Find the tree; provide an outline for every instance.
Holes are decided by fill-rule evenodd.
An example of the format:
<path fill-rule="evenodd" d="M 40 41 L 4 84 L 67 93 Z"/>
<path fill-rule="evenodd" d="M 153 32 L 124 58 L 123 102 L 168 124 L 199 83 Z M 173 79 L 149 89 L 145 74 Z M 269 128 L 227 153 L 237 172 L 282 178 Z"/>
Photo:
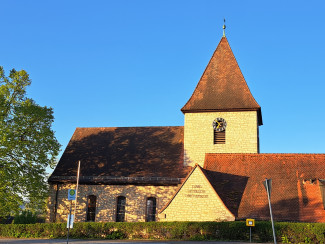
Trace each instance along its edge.
<path fill-rule="evenodd" d="M 46 172 L 46 168 L 49 166 L 53 168 L 55 163 L 55 159 L 59 152 L 60 146 L 51 127 L 54 120 L 53 113 L 53 109 L 45 106 L 43 107 L 37 104 L 31 99 L 26 97 L 26 88 L 32 83 L 26 71 L 22 70 L 21 71 L 11 70 L 9 77 L 6 77 L 3 67 L 0 66 L 0 217 L 6 216 L 10 214 L 16 214 L 19 210 L 20 205 L 27 202 L 29 207 L 37 209 L 44 205 L 47 193 Z"/>

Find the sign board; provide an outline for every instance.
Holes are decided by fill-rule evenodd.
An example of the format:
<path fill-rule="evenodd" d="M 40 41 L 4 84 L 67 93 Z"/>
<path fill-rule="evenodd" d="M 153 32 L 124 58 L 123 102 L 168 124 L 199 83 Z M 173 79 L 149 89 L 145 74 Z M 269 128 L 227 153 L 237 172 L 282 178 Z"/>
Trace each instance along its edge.
<path fill-rule="evenodd" d="M 69 228 L 69 220 L 70 222 L 70 228 L 73 228 L 74 219 L 74 215 L 72 213 L 70 218 L 70 214 L 68 215 L 67 224 L 67 228 Z"/>
<path fill-rule="evenodd" d="M 69 189 L 68 192 L 68 200 L 76 200 L 76 190 L 74 189 Z"/>
<path fill-rule="evenodd" d="M 255 219 L 246 219 L 246 226 L 255 226 Z"/>

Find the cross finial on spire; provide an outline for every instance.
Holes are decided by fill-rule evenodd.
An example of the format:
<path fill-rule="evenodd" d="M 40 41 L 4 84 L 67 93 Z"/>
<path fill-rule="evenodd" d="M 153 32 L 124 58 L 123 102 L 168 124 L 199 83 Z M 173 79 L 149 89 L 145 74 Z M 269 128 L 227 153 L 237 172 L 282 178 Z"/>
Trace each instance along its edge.
<path fill-rule="evenodd" d="M 224 19 L 223 32 L 223 37 L 225 37 L 225 30 L 226 28 L 225 21 L 226 23 L 225 18 Z"/>

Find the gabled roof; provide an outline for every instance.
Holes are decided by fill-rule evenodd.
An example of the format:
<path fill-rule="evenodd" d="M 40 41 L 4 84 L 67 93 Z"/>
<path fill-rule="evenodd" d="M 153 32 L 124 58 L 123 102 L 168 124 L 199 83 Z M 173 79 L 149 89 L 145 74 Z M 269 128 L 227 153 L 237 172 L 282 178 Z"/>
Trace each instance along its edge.
<path fill-rule="evenodd" d="M 77 162 L 81 160 L 80 182 L 94 184 L 100 183 L 115 184 L 163 184 L 172 185 L 179 184 L 188 172 L 188 168 L 183 166 L 183 127 L 179 126 L 172 126 L 168 127 L 127 127 L 81 128 L 77 128 L 74 133 L 69 143 L 48 182 L 57 182 L 76 181 L 77 167 Z"/>
<path fill-rule="evenodd" d="M 207 66 L 191 97 L 181 110 L 183 113 L 194 112 L 228 111 L 257 111 L 260 125 L 262 124 L 261 108 L 252 95 L 249 89 L 227 40 L 226 37 L 222 37 L 222 38 Z"/>
<path fill-rule="evenodd" d="M 262 183 L 267 178 L 272 180 L 272 190 L 271 201 L 274 220 L 293 221 L 318 222 L 325 222 L 325 212 L 321 194 L 320 179 L 325 179 L 325 154 L 206 154 L 204 169 L 208 171 L 209 179 L 212 184 L 218 186 L 217 192 L 227 207 L 236 213 L 237 219 L 242 219 L 250 217 L 258 219 L 270 219 L 266 191 Z M 243 183 L 243 187 L 236 188 Z M 233 190 L 237 188 L 236 192 Z"/>

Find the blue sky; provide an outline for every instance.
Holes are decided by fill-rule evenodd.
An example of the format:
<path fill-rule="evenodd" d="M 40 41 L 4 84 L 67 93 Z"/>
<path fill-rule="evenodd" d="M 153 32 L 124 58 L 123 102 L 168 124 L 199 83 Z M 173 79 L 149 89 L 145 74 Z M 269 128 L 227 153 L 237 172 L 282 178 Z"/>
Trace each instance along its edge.
<path fill-rule="evenodd" d="M 184 117 L 180 109 L 190 97 L 222 35 L 223 18 L 226 18 L 226 36 L 253 95 L 262 108 L 264 126 L 260 127 L 261 153 L 325 153 L 324 113 L 325 63 L 325 1 L 219 1 L 215 0 L 185 1 L 130 1 L 32 1 L 0 0 L 1 13 L 0 62 L 8 74 L 10 69 L 25 69 L 30 75 L 33 84 L 28 88 L 28 95 L 41 105 L 53 107 L 55 119 L 53 126 L 63 151 L 76 127 L 149 126 L 183 125 Z"/>

